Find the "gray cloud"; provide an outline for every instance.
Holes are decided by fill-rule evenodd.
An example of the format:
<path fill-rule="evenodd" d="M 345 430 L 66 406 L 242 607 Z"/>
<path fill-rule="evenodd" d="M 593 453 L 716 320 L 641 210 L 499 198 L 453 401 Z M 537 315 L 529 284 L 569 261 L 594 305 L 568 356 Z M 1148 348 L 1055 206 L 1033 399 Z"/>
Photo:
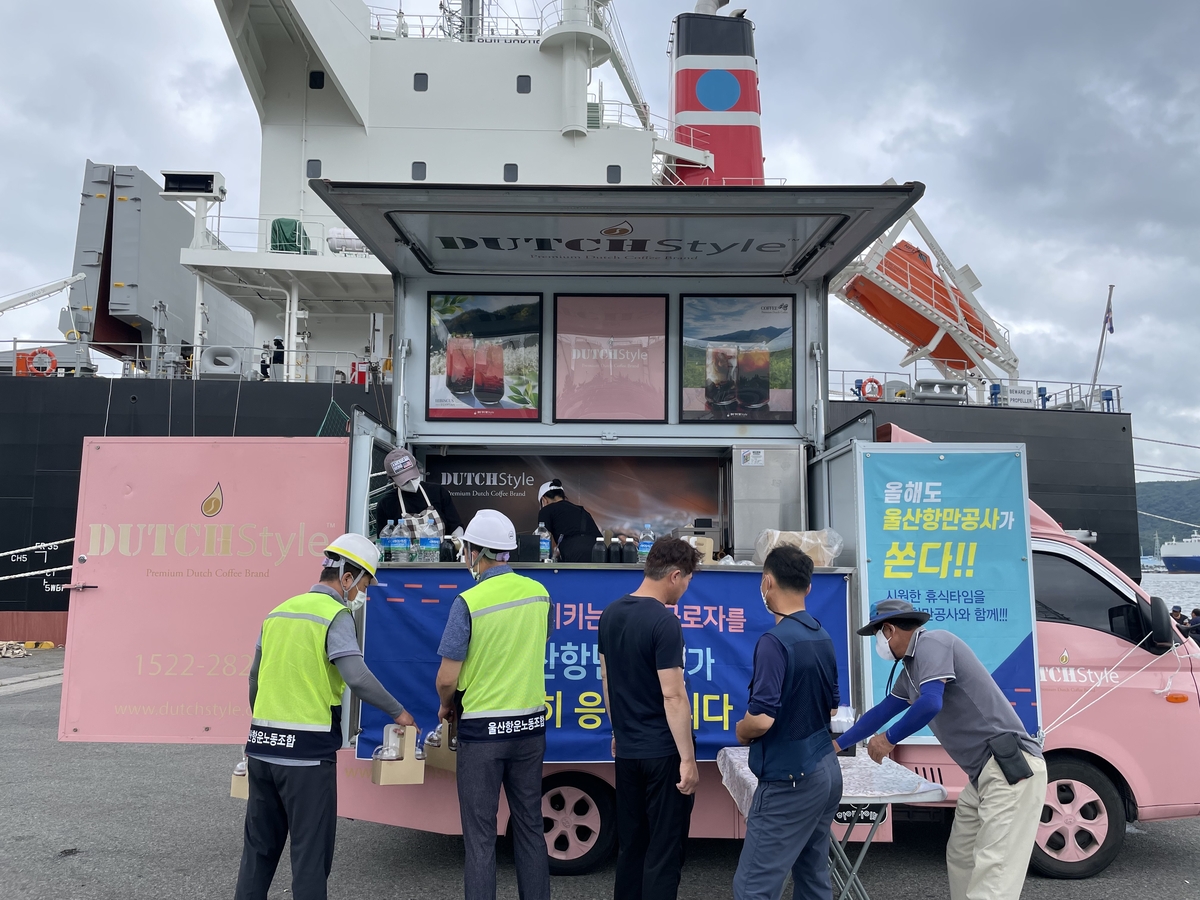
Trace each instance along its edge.
<path fill-rule="evenodd" d="M 1024 377 L 1077 381 L 1089 378 L 1108 284 L 1116 282 L 1115 321 L 1103 378 L 1120 384 L 1138 434 L 1200 444 L 1200 407 L 1192 358 L 1200 341 L 1200 323 L 1192 298 L 1200 278 L 1200 213 L 1194 200 L 1200 175 L 1200 72 L 1193 49 L 1200 43 L 1200 6 L 1192 0 L 1164 0 L 1150 5 L 1019 0 L 1002 4 L 853 2 L 834 4 L 776 0 L 747 4 L 757 29 L 768 175 L 786 176 L 790 183 L 878 183 L 890 177 L 929 185 L 919 210 L 956 264 L 969 263 L 984 283 L 979 299 L 1011 330 Z M 259 139 L 257 119 L 211 2 L 67 1 L 53 7 L 7 2 L 0 10 L 0 183 L 6 201 L 0 248 L 0 294 L 67 274 L 73 247 L 80 177 L 84 158 L 136 164 L 153 173 L 162 167 L 220 167 L 231 186 L 230 215 L 256 213 Z M 667 65 L 664 55 L 671 17 L 691 4 L 684 0 L 617 0 L 635 65 L 655 112 L 666 112 Z M 852 369 L 893 368 L 904 351 L 895 341 L 844 307 L 834 305 L 831 340 L 832 365 Z M 0 336 L 54 337 L 58 303 L 0 318 Z M 1140 444 L 1138 460 L 1200 470 L 1200 451 Z"/>

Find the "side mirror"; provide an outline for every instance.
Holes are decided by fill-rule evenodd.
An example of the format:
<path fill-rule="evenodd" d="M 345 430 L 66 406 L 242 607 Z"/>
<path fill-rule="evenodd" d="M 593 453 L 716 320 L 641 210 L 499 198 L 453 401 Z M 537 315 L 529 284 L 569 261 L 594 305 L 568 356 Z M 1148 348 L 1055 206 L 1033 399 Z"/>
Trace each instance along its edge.
<path fill-rule="evenodd" d="M 1169 611 L 1163 599 L 1159 597 L 1151 597 L 1151 637 L 1153 642 L 1160 645 L 1172 646 L 1176 640 Z"/>

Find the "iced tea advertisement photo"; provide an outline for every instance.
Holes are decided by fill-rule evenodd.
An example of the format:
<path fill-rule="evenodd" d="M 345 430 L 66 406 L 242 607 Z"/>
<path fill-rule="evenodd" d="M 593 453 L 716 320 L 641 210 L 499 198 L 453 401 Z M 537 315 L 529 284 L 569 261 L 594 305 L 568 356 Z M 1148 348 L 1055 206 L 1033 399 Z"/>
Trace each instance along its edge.
<path fill-rule="evenodd" d="M 429 294 L 429 323 L 427 389 L 427 419 L 539 419 L 542 306 L 541 294 Z"/>
<path fill-rule="evenodd" d="M 555 296 L 556 393 L 554 411 L 555 421 L 665 422 L 667 417 L 666 373 L 667 357 L 667 296 Z"/>
<path fill-rule="evenodd" d="M 684 296 L 682 300 L 681 421 L 755 421 L 790 423 L 795 421 L 794 384 L 794 295 L 764 295 L 760 296 Z"/>

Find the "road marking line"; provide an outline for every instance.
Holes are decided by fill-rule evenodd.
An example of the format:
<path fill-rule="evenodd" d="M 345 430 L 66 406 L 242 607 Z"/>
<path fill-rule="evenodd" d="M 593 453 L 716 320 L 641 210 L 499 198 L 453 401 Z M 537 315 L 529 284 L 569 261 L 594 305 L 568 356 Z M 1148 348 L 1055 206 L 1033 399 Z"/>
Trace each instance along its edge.
<path fill-rule="evenodd" d="M 0 696 L 7 696 L 26 692 L 50 686 L 61 685 L 63 680 L 61 674 L 51 677 L 47 677 L 32 681 L 28 681 L 0 686 Z"/>

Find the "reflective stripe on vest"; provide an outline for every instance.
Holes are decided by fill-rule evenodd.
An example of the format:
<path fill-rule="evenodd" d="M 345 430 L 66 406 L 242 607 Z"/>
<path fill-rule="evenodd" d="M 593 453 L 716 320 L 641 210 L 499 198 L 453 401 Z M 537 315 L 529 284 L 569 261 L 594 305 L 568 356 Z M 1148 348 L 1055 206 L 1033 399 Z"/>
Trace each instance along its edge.
<path fill-rule="evenodd" d="M 466 659 L 459 676 L 458 689 L 462 692 L 463 718 L 511 717 L 535 713 L 545 708 L 544 659 L 550 597 L 545 588 L 534 580 L 508 571 L 486 579 L 462 594 L 471 615 L 471 635 Z"/>
<path fill-rule="evenodd" d="M 346 608 L 338 601 L 324 593 L 312 592 L 291 598 L 272 611 L 265 619 L 262 630 L 262 654 L 258 675 L 258 690 L 254 704 L 252 724 L 265 727 L 310 732 L 328 732 L 332 724 L 332 707 L 340 706 L 345 685 L 335 665 L 328 661 L 326 646 L 327 631 L 335 616 Z"/>

